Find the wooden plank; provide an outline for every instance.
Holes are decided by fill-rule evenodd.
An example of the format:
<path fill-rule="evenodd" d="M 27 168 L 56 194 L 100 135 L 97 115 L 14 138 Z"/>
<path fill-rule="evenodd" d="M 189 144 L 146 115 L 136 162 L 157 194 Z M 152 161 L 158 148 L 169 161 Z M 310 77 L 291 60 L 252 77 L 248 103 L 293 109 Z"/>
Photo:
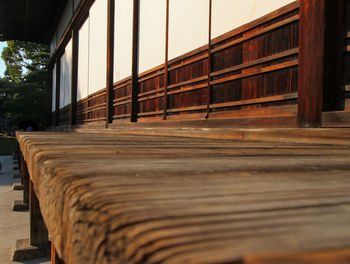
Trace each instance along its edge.
<path fill-rule="evenodd" d="M 297 55 L 299 50 L 298 48 L 294 48 L 296 49 L 292 49 L 279 53 L 266 57 L 260 59 L 245 63 L 235 66 L 222 70 L 211 73 L 211 77 L 215 77 L 221 75 L 239 70 L 245 69 L 251 67 L 256 66 L 260 64 L 266 63 L 277 60 L 285 58 L 290 56 Z"/>
<path fill-rule="evenodd" d="M 268 255 L 264 256 L 249 257 L 244 259 L 244 263 L 249 264 L 283 264 L 281 263 L 288 264 L 297 263 L 320 264 L 326 264 L 330 263 L 345 264 L 349 263 L 350 259 L 350 248 L 345 248 L 343 249 L 339 249 L 320 251 L 303 252 L 291 254 Z"/>
<path fill-rule="evenodd" d="M 83 133 L 17 133 L 18 138 L 36 189 L 43 215 L 57 252 L 68 263 L 119 263 L 231 263 L 244 260 L 263 261 L 280 259 L 281 255 L 287 260 L 298 252 L 312 257 L 313 252 L 327 255 L 329 251 L 336 251 L 334 257 L 348 256 L 342 253 L 342 248 L 347 248 L 350 231 L 346 228 L 350 220 L 350 204 L 348 171 L 350 158 L 349 129 L 303 130 L 299 129 L 233 130 L 201 130 L 205 133 L 215 133 L 220 140 L 197 138 L 191 136 L 201 131 L 190 129 L 172 129 L 173 136 L 183 134 L 183 137 L 160 136 L 166 129 L 157 129 L 158 135 L 130 135 L 139 131 L 133 128 L 126 132 L 121 129 L 102 132 L 95 130 Z M 243 141 L 221 140 L 238 132 Z M 256 140 L 260 137 L 271 142 L 250 142 L 245 140 Z M 296 144 L 285 143 L 293 138 L 299 140 Z M 139 132 L 140 134 L 153 131 L 149 128 Z M 335 139 L 341 140 L 333 146 Z"/>
<path fill-rule="evenodd" d="M 244 72 L 240 74 L 237 74 L 230 76 L 217 79 L 211 82 L 212 85 L 223 83 L 235 80 L 249 77 L 258 75 L 269 72 L 277 71 L 279 70 L 297 66 L 299 62 L 297 58 L 296 60 L 294 60 L 278 64 L 271 66 L 269 66 L 258 68 L 248 72 Z"/>
<path fill-rule="evenodd" d="M 256 28 L 262 24 L 268 23 L 272 20 L 274 20 L 279 17 L 292 12 L 299 9 L 299 1 L 295 1 L 291 3 L 262 17 L 257 19 L 242 26 L 214 39 L 213 40 L 213 44 L 215 45 L 226 40 L 226 39 L 234 37 L 244 33 L 255 28 Z"/>
<path fill-rule="evenodd" d="M 279 95 L 274 96 L 251 99 L 237 101 L 225 103 L 215 104 L 210 105 L 210 108 L 214 109 L 215 108 L 221 108 L 228 107 L 239 106 L 255 104 L 270 102 L 280 101 L 297 99 L 298 97 L 298 93 L 293 93 L 289 94 Z"/>
<path fill-rule="evenodd" d="M 328 112 L 323 112 L 322 115 L 322 127 L 350 127 L 350 111 L 332 111 Z"/>
<path fill-rule="evenodd" d="M 229 42 L 217 47 L 218 48 L 211 49 L 213 54 L 238 44 L 249 40 L 257 37 L 266 33 L 274 30 L 287 25 L 298 21 L 299 19 L 299 14 L 294 16 L 277 23 L 271 25 L 254 32 L 247 34 L 240 38 Z"/>
<path fill-rule="evenodd" d="M 298 88 L 299 97 L 298 106 L 298 127 L 321 127 L 321 117 L 323 102 L 324 73 L 325 63 L 325 35 L 326 13 L 326 0 L 317 1 L 315 0 L 300 0 L 300 15 L 299 38 L 299 64 L 298 77 L 299 75 Z"/>

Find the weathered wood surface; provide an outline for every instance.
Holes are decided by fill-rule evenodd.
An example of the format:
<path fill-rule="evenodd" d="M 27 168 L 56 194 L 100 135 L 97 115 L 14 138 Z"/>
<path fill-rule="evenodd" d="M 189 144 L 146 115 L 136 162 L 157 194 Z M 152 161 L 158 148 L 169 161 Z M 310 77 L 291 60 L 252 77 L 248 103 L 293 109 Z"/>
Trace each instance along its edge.
<path fill-rule="evenodd" d="M 29 170 L 40 205 L 43 217 L 56 248 L 57 254 L 67 263 L 269 263 L 323 263 L 350 263 L 350 176 L 350 146 L 332 145 L 326 140 L 321 144 L 271 143 L 157 136 L 97 133 L 75 133 L 18 133 L 17 137 Z"/>

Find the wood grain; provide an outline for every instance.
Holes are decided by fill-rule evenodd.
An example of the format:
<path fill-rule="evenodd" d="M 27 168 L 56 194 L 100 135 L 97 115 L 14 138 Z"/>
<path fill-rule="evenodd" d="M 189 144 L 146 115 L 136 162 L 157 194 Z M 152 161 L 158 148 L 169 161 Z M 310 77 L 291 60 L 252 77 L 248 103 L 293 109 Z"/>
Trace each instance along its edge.
<path fill-rule="evenodd" d="M 350 160 L 349 132 L 345 130 L 291 130 L 264 130 L 262 137 L 270 138 L 271 142 L 257 142 L 207 139 L 203 138 L 136 135 L 129 134 L 134 128 L 128 131 L 116 130 L 65 133 L 16 133 L 40 206 L 42 215 L 58 254 L 66 264 L 77 263 L 292 263 L 289 259 L 300 259 L 297 255 L 301 253 L 308 259 L 318 259 L 333 251 L 330 263 L 339 263 L 334 260 L 349 259 L 350 233 L 348 226 L 350 219 L 350 180 L 348 176 Z M 246 140 L 254 140 L 254 131 L 242 131 Z M 298 135 L 299 143 L 283 143 L 294 134 Z M 333 144 L 328 138 L 340 138 L 346 143 Z M 215 132 L 219 136 L 231 133 L 223 129 Z"/>

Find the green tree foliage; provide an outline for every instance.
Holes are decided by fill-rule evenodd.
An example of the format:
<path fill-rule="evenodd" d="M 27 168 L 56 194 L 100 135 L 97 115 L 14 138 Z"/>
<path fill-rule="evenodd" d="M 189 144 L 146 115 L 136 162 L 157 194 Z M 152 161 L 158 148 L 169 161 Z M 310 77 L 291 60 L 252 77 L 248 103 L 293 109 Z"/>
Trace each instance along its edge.
<path fill-rule="evenodd" d="M 5 78 L 0 79 L 0 118 L 5 118 L 10 119 L 13 125 L 24 129 L 30 125 L 42 128 L 45 122 L 47 109 L 47 98 L 46 94 L 47 84 L 47 72 L 46 65 L 49 59 L 49 51 L 47 45 L 17 41 L 8 41 L 8 47 L 3 49 L 2 56 L 7 68 L 5 74 Z"/>
<path fill-rule="evenodd" d="M 49 53 L 48 46 L 46 45 L 34 43 L 19 41 L 7 41 L 8 47 L 3 48 L 2 57 L 4 61 L 7 68 L 10 79 L 17 83 L 21 82 L 25 76 L 26 72 L 31 72 L 44 69 L 48 61 L 49 57 Z"/>

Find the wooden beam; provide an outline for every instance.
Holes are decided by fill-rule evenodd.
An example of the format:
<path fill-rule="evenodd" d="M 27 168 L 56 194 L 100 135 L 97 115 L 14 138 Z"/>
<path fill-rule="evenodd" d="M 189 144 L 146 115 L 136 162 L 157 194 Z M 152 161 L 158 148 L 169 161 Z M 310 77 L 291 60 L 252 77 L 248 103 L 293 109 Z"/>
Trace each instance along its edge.
<path fill-rule="evenodd" d="M 168 70 L 169 66 L 168 61 L 169 39 L 169 0 L 167 0 L 166 3 L 166 30 L 165 49 L 165 61 L 164 80 L 164 86 L 163 105 L 164 112 L 163 116 L 163 120 L 166 120 L 167 116 L 168 100 L 168 92 L 167 94 L 168 86 Z"/>
<path fill-rule="evenodd" d="M 209 118 L 211 99 L 211 70 L 212 72 L 211 65 L 212 61 L 211 59 L 212 55 L 211 50 L 212 44 L 211 37 L 212 19 L 212 0 L 209 0 L 209 21 L 208 40 L 208 60 L 207 69 L 208 73 L 207 86 L 207 112 L 205 118 L 207 119 Z"/>
<path fill-rule="evenodd" d="M 47 94 L 47 103 L 48 101 L 46 112 L 47 110 L 47 114 L 45 127 L 48 128 L 52 126 L 52 105 L 53 87 L 53 65 L 51 65 L 49 66 L 48 75 Z"/>
<path fill-rule="evenodd" d="M 59 113 L 60 95 L 60 74 L 61 76 L 60 70 L 61 60 L 61 56 L 57 56 L 56 61 L 56 90 L 55 113 L 55 126 L 58 126 L 59 124 L 59 120 L 60 116 Z"/>
<path fill-rule="evenodd" d="M 79 44 L 79 31 L 78 29 L 74 29 L 72 33 L 72 55 L 73 53 L 72 62 L 72 69 L 71 90 L 71 120 L 70 124 L 73 126 L 76 125 L 77 113 L 77 96 L 78 76 L 78 64 Z"/>
<path fill-rule="evenodd" d="M 300 13 L 299 36 L 299 70 L 298 74 L 299 78 L 298 85 L 298 92 L 299 96 L 298 105 L 298 127 L 321 127 L 321 116 L 323 104 L 323 90 L 325 83 L 325 42 L 326 6 L 326 2 L 329 0 L 300 0 Z"/>
<path fill-rule="evenodd" d="M 132 50 L 132 72 L 131 81 L 132 85 L 131 90 L 131 122 L 137 122 L 138 104 L 138 95 L 137 97 L 138 91 L 138 71 L 139 49 L 138 51 L 139 45 L 139 0 L 133 0 L 133 27 Z"/>
<path fill-rule="evenodd" d="M 50 245 L 49 244 L 48 235 L 48 231 L 42 217 L 38 200 L 33 187 L 33 183 L 30 179 L 29 184 L 29 188 L 30 196 L 29 194 L 30 222 L 30 244 L 34 246 L 40 246 L 38 247 Z"/>
<path fill-rule="evenodd" d="M 114 97 L 113 83 L 114 65 L 114 36 L 115 14 L 115 0 L 108 0 L 108 4 L 107 27 L 107 68 L 106 85 L 107 89 L 106 98 L 106 123 L 105 125 L 108 129 L 108 123 L 112 123 L 113 119 L 114 111 L 113 103 Z"/>

